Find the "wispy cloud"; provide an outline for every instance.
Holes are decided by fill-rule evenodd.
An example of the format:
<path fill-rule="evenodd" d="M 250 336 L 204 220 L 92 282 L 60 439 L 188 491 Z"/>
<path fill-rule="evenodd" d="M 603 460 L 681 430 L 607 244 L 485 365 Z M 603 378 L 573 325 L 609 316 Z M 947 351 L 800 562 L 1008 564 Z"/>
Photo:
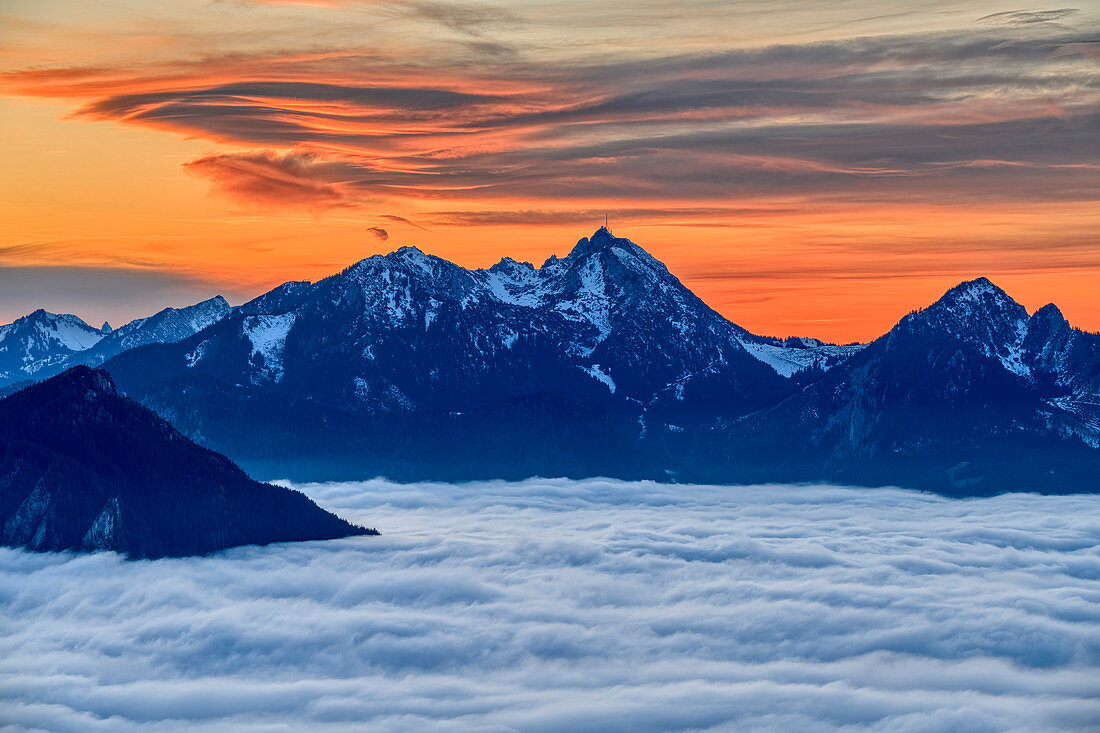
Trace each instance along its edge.
<path fill-rule="evenodd" d="M 1097 156 L 1090 140 L 1100 102 L 1093 65 L 1085 56 L 1061 52 L 1092 42 L 1092 31 L 1033 29 L 1028 29 L 880 37 L 756 49 L 579 62 L 556 67 L 515 60 L 492 67 L 418 66 L 350 48 L 323 52 L 210 58 L 190 67 L 142 69 L 34 69 L 6 74 L 4 85 L 25 94 L 85 99 L 76 115 L 165 129 L 226 144 L 281 149 L 283 158 L 252 148 L 198 159 L 188 166 L 234 197 L 260 205 L 313 203 L 321 209 L 353 205 L 357 193 L 411 199 L 560 201 L 598 198 L 699 200 L 783 195 L 815 198 L 881 196 L 918 198 L 1077 199 L 1094 197 Z M 338 179 L 316 185 L 314 172 L 341 169 Z M 1026 18 L 1073 18 L 1068 11 L 1053 11 Z"/>
<path fill-rule="evenodd" d="M 321 160 L 314 154 L 293 152 L 281 155 L 270 151 L 209 155 L 188 163 L 183 167 L 192 175 L 209 179 L 215 190 L 243 204 L 281 208 L 304 208 L 317 211 L 352 206 L 352 200 L 338 183 L 325 181 L 335 164 Z"/>

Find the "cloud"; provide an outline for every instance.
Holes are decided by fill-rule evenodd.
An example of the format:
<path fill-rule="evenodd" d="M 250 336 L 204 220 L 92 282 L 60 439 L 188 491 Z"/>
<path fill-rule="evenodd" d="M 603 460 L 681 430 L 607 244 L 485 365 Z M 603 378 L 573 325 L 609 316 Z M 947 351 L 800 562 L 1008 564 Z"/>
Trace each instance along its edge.
<path fill-rule="evenodd" d="M 1072 8 L 1057 9 L 1041 11 L 1005 11 L 991 14 L 981 17 L 978 21 L 991 21 L 1005 24 L 1026 26 L 1052 24 L 1078 14 L 1080 9 Z"/>
<path fill-rule="evenodd" d="M 388 232 L 384 228 L 376 227 L 369 227 L 367 230 L 371 235 L 382 241 L 388 240 L 389 236 Z"/>
<path fill-rule="evenodd" d="M 276 208 L 301 208 L 317 211 L 352 206 L 352 199 L 340 184 L 326 180 L 335 166 L 308 152 L 290 152 L 281 155 L 271 151 L 208 155 L 185 164 L 184 168 L 189 174 L 210 180 L 215 191 L 245 205 Z"/>
<path fill-rule="evenodd" d="M 1082 730 L 1100 718 L 1099 613 L 1093 598 L 1100 573 L 1100 498 L 1015 495 L 960 501 L 912 492 L 816 486 L 716 487 L 538 479 L 520 483 L 394 484 L 383 481 L 302 487 L 327 508 L 382 528 L 383 537 L 236 549 L 205 558 L 126 562 L 113 555 L 44 555 L 0 549 L 0 675 L 7 722 L 26 728 L 127 731 L 150 726 L 163 730 L 349 729 L 581 731 L 630 730 Z"/>
<path fill-rule="evenodd" d="M 362 198 L 447 200 L 480 210 L 484 201 L 529 202 L 521 209 L 603 201 L 646 208 L 659 200 L 696 207 L 728 200 L 875 201 L 962 202 L 1091 201 L 1099 159 L 1091 142 L 1100 102 L 1087 49 L 1096 41 L 1092 29 L 1050 28 L 1051 20 L 1077 17 L 1065 10 L 987 15 L 991 27 L 691 53 L 658 44 L 644 57 L 610 52 L 552 64 L 522 56 L 485 65 L 426 56 L 415 63 L 358 47 L 214 57 L 166 68 L 32 68 L 3 75 L 1 86 L 21 94 L 74 99 L 78 117 L 118 120 L 241 148 L 190 162 L 186 170 L 214 181 L 217 189 L 252 206 L 302 206 L 317 211 L 358 205 Z M 414 13 L 472 36 L 492 24 L 498 12 L 487 7 L 402 3 L 391 12 Z"/>
<path fill-rule="evenodd" d="M 397 223 L 403 224 L 426 231 L 430 231 L 427 228 L 408 219 L 407 218 L 395 215 L 379 215 L 384 219 Z"/>

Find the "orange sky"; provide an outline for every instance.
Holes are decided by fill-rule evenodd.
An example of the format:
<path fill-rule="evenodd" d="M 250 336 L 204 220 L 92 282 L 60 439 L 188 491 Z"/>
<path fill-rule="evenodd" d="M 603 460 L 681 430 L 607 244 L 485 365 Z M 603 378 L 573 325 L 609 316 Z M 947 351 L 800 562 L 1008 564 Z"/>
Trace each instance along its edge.
<path fill-rule="evenodd" d="M 714 308 L 753 332 L 846 341 L 871 339 L 960 280 L 986 275 L 1031 309 L 1054 300 L 1076 326 L 1100 331 L 1100 208 L 1097 9 L 1020 11 L 996 2 L 932 2 L 886 15 L 878 4 L 785 2 L 510 3 L 182 1 L 161 6 L 123 0 L 109 4 L 8 2 L 0 6 L 0 196 L 0 322 L 41 307 L 114 323 L 221 292 L 237 303 L 285 280 L 321 277 L 365 256 L 409 244 L 467 266 L 488 266 L 505 255 L 538 263 L 592 232 L 608 212 L 613 230 L 648 249 Z"/>

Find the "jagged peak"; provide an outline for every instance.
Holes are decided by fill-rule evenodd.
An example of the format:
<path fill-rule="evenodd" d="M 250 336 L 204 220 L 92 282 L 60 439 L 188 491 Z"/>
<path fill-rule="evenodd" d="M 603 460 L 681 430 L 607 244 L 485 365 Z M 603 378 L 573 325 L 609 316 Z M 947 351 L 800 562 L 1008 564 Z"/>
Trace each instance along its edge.
<path fill-rule="evenodd" d="M 968 297 L 985 293 L 990 293 L 1003 296 L 1008 297 L 1005 292 L 986 277 L 982 276 L 969 280 L 963 281 L 951 288 L 946 292 L 944 297 L 952 295 L 958 297 Z"/>
<path fill-rule="evenodd" d="M 642 249 L 627 239 L 615 237 L 606 226 L 602 226 L 589 237 L 584 237 L 579 240 L 566 258 L 572 260 L 598 252 L 608 251 L 616 245 L 626 247 Z"/>
<path fill-rule="evenodd" d="M 425 253 L 416 246 L 414 245 L 405 245 L 384 256 L 387 258 L 399 257 L 414 258 L 427 258 L 432 257 Z"/>
<path fill-rule="evenodd" d="M 101 329 L 96 328 L 87 323 L 78 316 L 70 314 L 59 314 L 48 311 L 43 308 L 38 308 L 30 313 L 14 320 L 9 326 L 14 326 L 24 324 L 39 324 L 47 326 L 54 326 L 61 324 L 78 327 L 93 333 L 101 333 Z"/>
<path fill-rule="evenodd" d="M 986 277 L 979 277 L 974 279 L 961 282 L 947 291 L 929 310 L 949 310 L 964 316 L 972 314 L 976 311 L 987 312 L 994 310 L 1002 312 L 1007 311 L 1015 318 L 1027 319 L 1026 309 Z"/>
<path fill-rule="evenodd" d="M 510 257 L 505 256 L 498 262 L 490 267 L 489 271 L 494 272 L 522 270 L 532 271 L 535 269 L 532 263 L 525 261 L 518 261 Z M 553 259 L 556 261 L 556 257 Z"/>
<path fill-rule="evenodd" d="M 112 325 L 106 320 L 100 328 L 101 331 L 105 333 L 109 333 L 113 331 Z"/>
<path fill-rule="evenodd" d="M 1063 324 L 1068 325 L 1068 321 L 1058 307 L 1053 303 L 1048 303 L 1036 311 L 1032 316 L 1033 320 L 1045 322 L 1058 325 Z"/>
<path fill-rule="evenodd" d="M 364 271 L 381 267 L 404 266 L 413 266 L 429 274 L 433 265 L 442 264 L 459 267 L 437 256 L 425 253 L 414 245 L 405 245 L 384 255 L 378 254 L 365 258 L 346 269 L 343 273 L 359 273 Z"/>
<path fill-rule="evenodd" d="M 898 334 L 911 333 L 913 328 L 945 336 L 974 345 L 984 355 L 999 360 L 1005 369 L 1021 377 L 1029 375 L 1029 368 L 1021 359 L 1021 350 L 1029 330 L 1028 311 L 987 278 L 982 277 L 965 281 L 947 291 L 943 296 L 929 307 L 909 314 L 884 337 L 888 343 Z"/>
<path fill-rule="evenodd" d="M 544 266 L 557 262 L 563 262 L 570 264 L 584 260 L 595 255 L 606 254 L 615 254 L 621 259 L 634 262 L 646 269 L 654 269 L 667 272 L 667 268 L 642 247 L 626 238 L 614 236 L 607 227 L 601 226 L 592 236 L 580 239 L 564 260 L 551 257 Z"/>
<path fill-rule="evenodd" d="M 191 305 L 178 308 L 168 308 L 164 311 L 177 311 L 186 312 L 214 308 L 222 312 L 228 312 L 232 307 L 222 295 L 219 294 L 205 300 L 195 303 Z"/>

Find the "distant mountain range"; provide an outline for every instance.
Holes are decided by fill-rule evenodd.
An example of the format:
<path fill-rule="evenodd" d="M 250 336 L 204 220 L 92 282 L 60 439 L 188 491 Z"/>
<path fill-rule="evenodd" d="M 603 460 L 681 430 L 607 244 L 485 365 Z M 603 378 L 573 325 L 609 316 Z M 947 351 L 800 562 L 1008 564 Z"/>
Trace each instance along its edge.
<path fill-rule="evenodd" d="M 238 545 L 342 537 L 378 533 L 349 523 L 323 510 L 299 492 L 253 481 L 224 457 L 196 445 L 156 415 L 117 392 L 108 374 L 102 371 L 80 366 L 0 400 L 0 543 L 38 550 L 115 550 L 136 558 L 202 554 Z"/>
<path fill-rule="evenodd" d="M 97 330 L 75 315 L 53 314 L 41 309 L 0 328 L 0 390 L 25 382 L 42 380 L 77 365 L 96 366 L 125 350 L 152 343 L 167 343 L 181 340 L 196 333 L 226 316 L 232 309 L 223 297 L 218 296 L 185 308 L 167 308 L 151 316 L 134 320 L 115 330 L 106 323 Z"/>
<path fill-rule="evenodd" d="M 196 441 L 230 456 L 256 476 L 317 480 L 385 476 L 400 479 L 520 478 L 532 475 L 591 476 L 725 482 L 829 480 L 926 488 L 952 494 L 982 494 L 1012 489 L 1095 491 L 1100 465 L 1100 336 L 1071 328 L 1053 305 L 1031 315 L 985 278 L 961 284 L 929 308 L 911 314 L 870 345 L 831 345 L 812 339 L 778 339 L 751 334 L 709 308 L 641 247 L 602 228 L 561 259 L 552 257 L 540 267 L 505 259 L 487 270 L 468 270 L 410 247 L 367 259 L 318 283 L 290 282 L 237 308 L 212 309 L 207 327 L 197 321 L 135 348 L 123 347 L 103 364 L 124 392 L 152 409 Z M 18 350 L 10 334 L 0 339 L 1 370 L 18 358 L 42 371 L 66 365 L 43 348 Z M 58 321 L 68 351 L 92 357 L 97 331 Z"/>

